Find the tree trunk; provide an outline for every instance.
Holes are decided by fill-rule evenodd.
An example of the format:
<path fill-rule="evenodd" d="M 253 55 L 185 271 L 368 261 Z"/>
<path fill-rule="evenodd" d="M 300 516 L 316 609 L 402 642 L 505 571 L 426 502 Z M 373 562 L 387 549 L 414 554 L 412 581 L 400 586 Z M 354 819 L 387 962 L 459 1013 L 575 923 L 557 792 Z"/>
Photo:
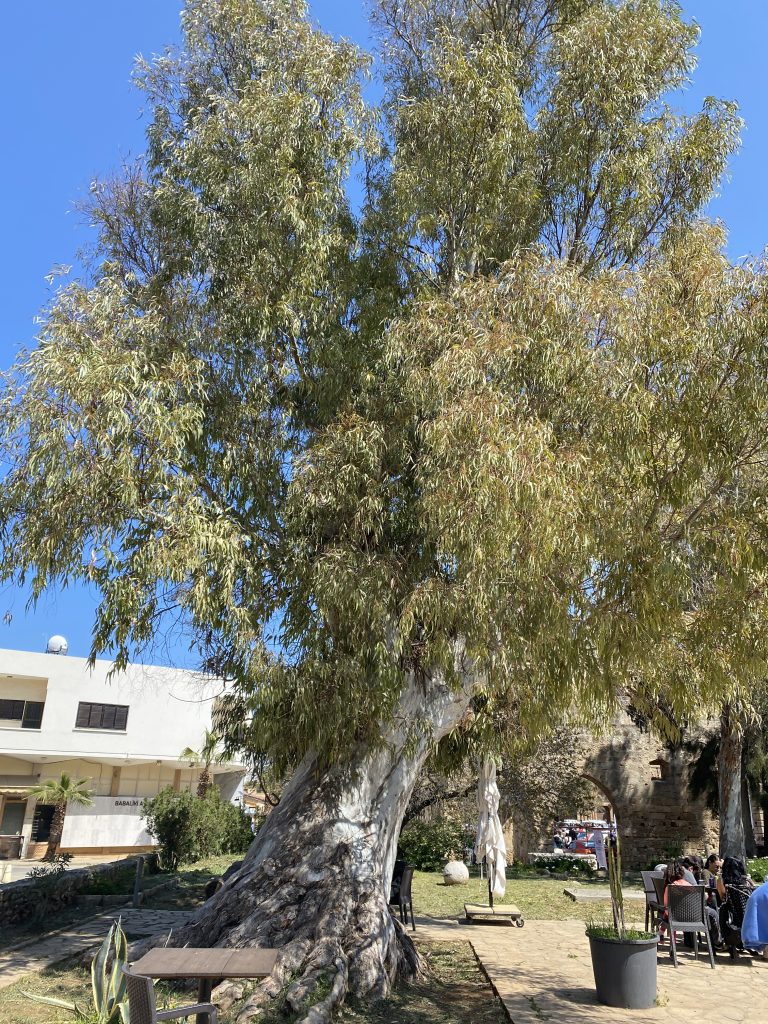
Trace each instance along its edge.
<path fill-rule="evenodd" d="M 743 736 L 740 724 L 730 705 L 725 705 L 721 715 L 721 734 L 718 769 L 720 844 L 720 857 L 730 856 L 742 860 L 746 860 L 742 805 L 742 778 Z"/>
<path fill-rule="evenodd" d="M 197 797 L 201 799 L 205 797 L 211 784 L 210 769 L 209 763 L 205 762 L 202 766 L 197 784 L 196 793 Z"/>
<path fill-rule="evenodd" d="M 401 822 L 419 772 L 433 744 L 460 722 L 469 705 L 473 680 L 468 675 L 460 692 L 451 693 L 442 680 L 410 680 L 400 701 L 395 723 L 382 731 L 382 744 L 375 750 L 360 748 L 347 762 L 318 773 L 316 757 L 307 757 L 292 777 L 278 806 L 268 815 L 241 867 L 171 940 L 173 945 L 242 947 L 256 945 L 281 949 L 275 970 L 246 1003 L 238 1020 L 249 1021 L 293 977 L 285 995 L 291 1010 L 304 1013 L 303 1024 L 322 1024 L 350 991 L 359 996 L 384 997 L 396 977 L 416 977 L 422 966 L 412 941 L 389 912 L 388 897 Z M 159 938 L 143 944 L 131 955 L 139 955 Z"/>
<path fill-rule="evenodd" d="M 52 862 L 57 854 L 61 841 L 66 811 L 66 803 L 56 803 L 55 810 L 52 819 L 47 848 L 46 852 L 43 859 L 46 862 Z"/>
<path fill-rule="evenodd" d="M 753 802 L 748 779 L 746 778 L 746 774 L 742 771 L 742 800 L 743 822 L 745 841 L 745 850 L 746 854 L 749 858 L 753 858 L 757 856 L 757 848 L 755 832 L 755 817 L 753 809 Z"/>

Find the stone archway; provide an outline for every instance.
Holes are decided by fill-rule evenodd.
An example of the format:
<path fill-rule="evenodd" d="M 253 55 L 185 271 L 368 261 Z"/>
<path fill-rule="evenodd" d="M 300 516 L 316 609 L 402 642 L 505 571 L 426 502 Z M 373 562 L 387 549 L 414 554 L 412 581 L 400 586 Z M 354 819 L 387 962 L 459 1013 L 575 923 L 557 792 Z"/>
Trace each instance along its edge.
<path fill-rule="evenodd" d="M 616 808 L 616 800 L 614 795 L 601 780 L 584 771 L 579 776 L 587 781 L 601 794 L 603 799 L 602 806 L 602 814 L 595 814 L 595 817 L 601 817 L 605 820 L 610 821 L 618 821 L 618 816 Z"/>
<path fill-rule="evenodd" d="M 693 800 L 688 789 L 689 756 L 684 748 L 670 746 L 636 725 L 623 711 L 612 722 L 609 734 L 601 738 L 583 734 L 574 768 L 599 788 L 611 801 L 621 835 L 624 864 L 628 867 L 641 867 L 665 860 L 678 851 L 702 854 L 718 848 L 717 821 L 706 807 L 704 800 Z"/>
<path fill-rule="evenodd" d="M 706 806 L 704 799 L 693 800 L 688 789 L 690 755 L 683 746 L 673 747 L 639 726 L 622 711 L 614 719 L 605 734 L 597 735 L 584 731 L 573 744 L 572 759 L 574 774 L 586 779 L 602 793 L 613 810 L 622 841 L 623 865 L 628 868 L 642 868 L 663 861 L 680 852 L 704 854 L 718 848 L 718 823 Z M 510 846 L 516 859 L 526 859 L 528 852 L 545 847 L 551 835 L 539 833 L 529 823 L 514 814 L 511 820 Z"/>

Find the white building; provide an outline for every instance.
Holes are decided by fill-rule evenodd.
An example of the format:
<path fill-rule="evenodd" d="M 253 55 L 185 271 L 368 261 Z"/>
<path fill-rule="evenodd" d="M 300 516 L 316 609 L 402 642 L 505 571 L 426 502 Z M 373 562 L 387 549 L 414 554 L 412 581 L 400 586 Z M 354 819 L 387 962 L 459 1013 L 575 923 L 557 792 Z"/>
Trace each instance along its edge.
<path fill-rule="evenodd" d="M 223 683 L 190 671 L 135 665 L 107 680 L 111 662 L 98 660 L 92 670 L 85 659 L 0 649 L 0 838 L 22 835 L 22 856 L 37 856 L 45 850 L 53 808 L 38 804 L 28 795 L 31 787 L 66 772 L 76 779 L 87 778 L 95 795 L 92 807 L 68 807 L 61 849 L 74 853 L 116 853 L 149 849 L 153 842 L 141 817 L 141 802 L 169 785 L 178 790 L 195 790 L 201 767 L 180 755 L 184 749 L 201 750 L 206 728 L 210 728 L 214 698 L 223 691 Z M 210 765 L 210 773 L 225 799 L 239 800 L 245 770 L 236 763 Z"/>

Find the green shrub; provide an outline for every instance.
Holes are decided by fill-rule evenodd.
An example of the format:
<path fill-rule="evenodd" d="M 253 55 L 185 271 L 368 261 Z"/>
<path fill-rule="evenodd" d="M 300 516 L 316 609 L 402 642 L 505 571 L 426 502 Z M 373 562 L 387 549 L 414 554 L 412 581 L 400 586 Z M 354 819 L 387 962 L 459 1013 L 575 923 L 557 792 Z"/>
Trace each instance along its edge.
<path fill-rule="evenodd" d="M 441 870 L 446 861 L 453 855 L 462 860 L 465 847 L 473 845 L 474 830 L 456 821 L 446 818 L 437 818 L 429 821 L 413 820 L 401 832 L 398 845 L 403 859 L 413 864 L 420 870 L 432 871 Z"/>
<path fill-rule="evenodd" d="M 153 798 L 143 801 L 143 814 L 147 821 L 147 831 L 157 840 L 160 847 L 160 863 L 165 870 L 175 871 L 181 865 L 207 857 L 227 853 L 245 853 L 253 838 L 249 819 L 242 809 L 223 800 L 217 788 L 211 787 L 203 799 L 187 791 L 179 792 L 168 786 Z"/>
<path fill-rule="evenodd" d="M 132 893 L 136 870 L 135 866 L 131 866 L 111 876 L 103 875 L 94 875 L 83 892 L 92 895 L 115 895 Z"/>
<path fill-rule="evenodd" d="M 764 857 L 757 859 L 753 859 L 748 862 L 748 870 L 753 880 L 758 883 L 764 882 L 768 877 L 768 858 Z"/>

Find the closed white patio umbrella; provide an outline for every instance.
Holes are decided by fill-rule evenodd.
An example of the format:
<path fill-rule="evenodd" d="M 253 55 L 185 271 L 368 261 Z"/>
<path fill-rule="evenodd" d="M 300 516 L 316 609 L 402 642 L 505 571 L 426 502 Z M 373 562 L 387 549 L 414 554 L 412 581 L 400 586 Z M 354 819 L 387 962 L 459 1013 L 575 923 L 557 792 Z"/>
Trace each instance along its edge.
<path fill-rule="evenodd" d="M 501 897 L 505 894 L 506 876 L 506 846 L 498 813 L 500 796 L 496 778 L 496 765 L 494 759 L 489 757 L 482 762 L 479 777 L 477 798 L 478 802 L 479 818 L 475 844 L 475 853 L 478 861 L 485 859 L 488 873 L 489 903 L 492 908 L 494 895 Z"/>

